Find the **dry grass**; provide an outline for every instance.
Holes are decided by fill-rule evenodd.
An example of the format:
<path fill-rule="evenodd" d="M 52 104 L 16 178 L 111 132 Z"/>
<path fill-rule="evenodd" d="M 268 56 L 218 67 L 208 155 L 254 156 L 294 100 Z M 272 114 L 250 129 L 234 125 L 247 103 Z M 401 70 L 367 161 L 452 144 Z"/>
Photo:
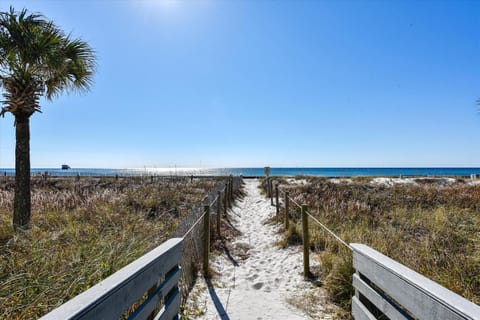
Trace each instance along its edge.
<path fill-rule="evenodd" d="M 11 215 L 13 204 L 13 181 L 3 181 L 0 185 L 0 289 L 0 319 L 30 319 L 37 318 L 98 282 L 169 238 L 179 223 L 193 205 L 198 204 L 209 190 L 214 188 L 216 181 L 212 179 L 202 179 L 191 183 L 187 181 L 156 181 L 152 183 L 149 178 L 144 181 L 137 178 L 90 178 L 77 181 L 73 178 L 50 178 L 46 182 L 38 178 L 32 182 L 33 193 L 32 200 L 33 208 L 31 229 L 25 232 L 13 234 L 11 223 Z"/>
<path fill-rule="evenodd" d="M 306 186 L 283 183 L 282 188 L 288 190 L 295 202 L 307 204 L 310 212 L 348 242 L 357 242 L 366 244 L 426 276 L 475 303 L 480 303 L 480 186 L 471 186 L 461 182 L 444 186 L 425 182 L 419 185 L 374 186 L 366 181 L 356 179 L 351 183 L 339 184 L 331 183 L 324 179 L 310 178 Z M 319 228 L 311 220 L 311 247 L 319 253 L 324 285 L 333 301 L 348 310 L 353 293 L 351 285 L 353 272 L 350 252 L 342 247 L 338 242 Z M 300 219 L 299 214 L 293 210 L 292 218 L 294 223 Z"/>

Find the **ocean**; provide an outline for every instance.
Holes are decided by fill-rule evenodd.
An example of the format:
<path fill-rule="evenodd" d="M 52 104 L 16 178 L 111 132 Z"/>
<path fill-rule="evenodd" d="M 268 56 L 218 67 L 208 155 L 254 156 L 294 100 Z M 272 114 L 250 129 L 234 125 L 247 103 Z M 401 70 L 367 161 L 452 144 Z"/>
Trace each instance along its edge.
<path fill-rule="evenodd" d="M 39 175 L 45 172 L 53 176 L 113 176 L 117 175 L 122 176 L 188 176 L 192 175 L 197 176 L 224 176 L 228 175 L 259 176 L 264 176 L 264 168 L 147 168 L 125 169 L 93 168 L 75 168 L 64 170 L 57 168 L 35 168 L 31 170 L 32 175 Z M 296 176 L 300 175 L 311 176 L 334 177 L 375 176 L 395 177 L 396 176 L 464 176 L 468 177 L 472 174 L 480 175 L 480 168 L 466 168 L 462 167 L 450 168 L 442 168 L 438 167 L 432 168 L 343 168 L 310 168 L 302 167 L 300 168 L 271 168 L 270 176 Z M 0 169 L 0 175 L 14 176 L 15 170 L 10 168 Z"/>

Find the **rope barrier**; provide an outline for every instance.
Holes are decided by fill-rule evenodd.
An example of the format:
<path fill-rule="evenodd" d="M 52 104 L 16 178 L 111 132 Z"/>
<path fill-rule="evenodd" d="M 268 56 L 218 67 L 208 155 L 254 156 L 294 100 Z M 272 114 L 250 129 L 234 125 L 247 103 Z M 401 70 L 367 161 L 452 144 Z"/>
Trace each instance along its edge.
<path fill-rule="evenodd" d="M 336 234 L 323 224 L 311 214 L 307 211 L 306 210 L 306 214 L 311 218 L 318 224 L 326 231 L 334 237 L 334 238 L 345 246 L 352 251 L 353 251 L 353 248 L 349 245 L 342 239 L 338 236 Z"/>
<path fill-rule="evenodd" d="M 184 234 L 183 238 L 186 238 L 189 234 L 192 230 L 193 232 L 194 227 L 201 221 L 206 214 L 207 213 L 205 210 L 204 212 L 197 220 L 188 231 Z"/>
<path fill-rule="evenodd" d="M 188 231 L 184 234 L 183 238 L 186 238 L 189 234 L 189 233 L 193 231 L 194 227 L 202 220 L 206 213 L 206 210 L 197 220 Z M 217 200 L 218 202 L 218 194 L 209 206 L 211 207 Z M 207 194 L 202 200 L 202 202 L 209 198 Z M 226 188 L 224 188 L 223 190 L 225 193 L 226 189 Z"/>
<path fill-rule="evenodd" d="M 217 202 L 218 198 L 218 196 L 216 196 L 214 200 L 211 202 L 209 206 L 211 207 Z"/>
<path fill-rule="evenodd" d="M 289 200 L 294 204 L 300 208 L 301 208 L 301 205 L 299 204 L 290 197 L 289 196 Z"/>
<path fill-rule="evenodd" d="M 183 238 L 186 238 L 190 232 L 192 232 L 195 227 L 203 218 L 207 212 L 205 211 L 190 228 L 183 236 Z M 218 194 L 209 206 L 212 207 L 214 203 L 218 201 Z M 202 199 L 202 202 L 208 199 L 208 195 Z M 224 187 L 222 192 L 226 192 L 228 188 Z"/>
<path fill-rule="evenodd" d="M 323 224 L 310 213 L 307 210 L 306 212 L 308 216 L 310 216 L 311 219 L 319 225 L 326 231 L 331 235 L 338 241 L 352 251 L 354 251 L 353 250 L 349 244 L 348 244 L 342 239 L 327 227 Z M 290 201 L 298 207 L 300 208 L 303 207 L 290 197 L 288 197 Z M 280 189 L 278 190 L 282 192 L 285 194 L 285 191 Z"/>

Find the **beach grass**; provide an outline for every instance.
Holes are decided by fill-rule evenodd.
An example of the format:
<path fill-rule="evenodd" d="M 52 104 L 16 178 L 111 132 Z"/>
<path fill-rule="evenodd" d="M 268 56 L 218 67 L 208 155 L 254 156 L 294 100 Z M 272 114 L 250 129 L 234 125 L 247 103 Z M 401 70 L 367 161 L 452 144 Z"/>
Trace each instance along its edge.
<path fill-rule="evenodd" d="M 50 178 L 46 180 L 36 177 L 32 182 L 32 221 L 30 230 L 16 233 L 12 231 L 11 219 L 13 204 L 13 180 L 3 180 L 0 186 L 0 300 L 0 319 L 33 319 L 41 316 L 97 283 L 158 245 L 170 237 L 183 217 L 187 215 L 191 207 L 199 203 L 210 189 L 216 185 L 215 179 L 183 180 L 176 181 L 145 178 L 82 178 L 79 182 L 74 178 Z"/>
<path fill-rule="evenodd" d="M 453 291 L 478 304 L 480 299 L 480 186 L 470 185 L 461 180 L 451 184 L 440 184 L 435 180 L 389 186 L 372 184 L 370 179 L 351 179 L 347 182 L 331 183 L 328 179 L 309 177 L 306 182 L 298 183 L 294 180 L 280 179 L 281 189 L 289 191 L 290 195 L 297 203 L 307 204 L 310 212 L 348 243 L 364 243 L 407 266 Z M 353 270 L 351 252 L 310 220 L 311 248 L 318 253 L 322 274 L 322 281 L 332 301 L 344 308 L 341 317 L 347 317 L 353 290 L 351 283 Z M 294 223 L 299 223 L 300 215 L 293 204 L 291 218 Z"/>

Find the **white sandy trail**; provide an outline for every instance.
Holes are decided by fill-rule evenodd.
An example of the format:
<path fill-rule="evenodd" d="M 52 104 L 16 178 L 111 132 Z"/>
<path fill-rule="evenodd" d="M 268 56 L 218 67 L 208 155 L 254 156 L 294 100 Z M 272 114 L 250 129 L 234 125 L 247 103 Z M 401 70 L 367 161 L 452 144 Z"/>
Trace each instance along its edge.
<path fill-rule="evenodd" d="M 288 301 L 296 301 L 297 305 L 305 296 L 314 297 L 313 309 L 309 307 L 309 314 L 316 318 L 330 319 L 331 307 L 326 305 L 322 290 L 309 282 L 303 280 L 302 271 L 302 255 L 298 247 L 283 249 L 279 248 L 277 244 L 281 237 L 279 233 L 279 225 L 266 225 L 265 221 L 275 215 L 275 208 L 260 193 L 258 180 L 246 180 L 245 190 L 247 196 L 238 202 L 229 214 L 233 224 L 242 234 L 230 245 L 233 249 L 232 255 L 238 266 L 224 254 L 215 257 L 211 263 L 211 267 L 218 274 L 212 279 L 213 287 L 208 288 L 203 278 L 199 279 L 190 295 L 189 309 L 193 307 L 204 309 L 202 314 L 196 319 L 290 319 L 312 319 L 307 314 L 291 305 Z M 240 252 L 239 248 L 248 248 L 248 258 L 242 260 L 234 254 Z"/>

